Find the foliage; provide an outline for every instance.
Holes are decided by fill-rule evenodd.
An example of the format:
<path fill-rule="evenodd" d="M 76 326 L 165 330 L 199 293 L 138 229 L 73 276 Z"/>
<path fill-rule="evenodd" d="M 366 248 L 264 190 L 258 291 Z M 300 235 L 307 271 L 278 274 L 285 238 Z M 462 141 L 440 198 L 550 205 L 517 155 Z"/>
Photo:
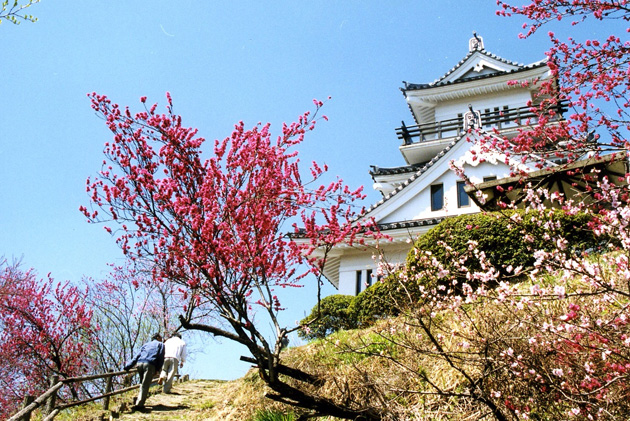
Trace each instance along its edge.
<path fill-rule="evenodd" d="M 149 262 L 154 282 L 168 281 L 175 283 L 187 301 L 185 312 L 179 319 L 184 328 L 199 330 L 224 337 L 245 345 L 256 360 L 262 377 L 275 392 L 317 412 L 352 417 L 357 413 L 331 402 L 320 401 L 283 382 L 276 371 L 286 334 L 297 329 L 280 326 L 277 314 L 283 309 L 277 289 L 298 286 L 304 274 L 296 273 L 296 265 L 305 262 L 312 264 L 308 272 L 320 275 L 328 251 L 338 243 L 362 241 L 356 237 L 365 227 L 348 223 L 354 216 L 353 201 L 362 197 L 361 189 L 352 191 L 339 180 L 312 190 L 307 187 L 320 177 L 325 170 L 313 163 L 310 180 L 303 181 L 295 148 L 302 142 L 306 133 L 314 128 L 315 120 L 309 113 L 302 115 L 297 122 L 283 127 L 281 135 L 274 141 L 268 124 L 247 131 L 241 121 L 229 137 L 214 142 L 213 154 L 203 161 L 205 139 L 197 137 L 197 131 L 183 126 L 181 117 L 175 114 L 168 93 L 166 113 L 158 114 L 156 104 L 134 115 L 127 109 L 122 109 L 103 96 L 90 94 L 94 111 L 103 117 L 114 136 L 105 146 L 105 160 L 100 174 L 86 185 L 96 210 L 80 207 L 90 221 L 118 223 L 117 242 L 131 260 Z M 288 224 L 300 219 L 304 229 L 294 231 L 301 241 L 292 241 L 287 235 Z M 271 324 L 276 342 L 269 342 L 259 326 Z M 322 258 L 306 257 L 316 248 L 323 251 Z M 317 110 L 323 104 L 315 100 Z"/>
<path fill-rule="evenodd" d="M 36 22 L 37 18 L 32 15 L 26 13 L 26 9 L 40 2 L 40 0 L 29 0 L 24 4 L 20 4 L 20 0 L 3 0 L 0 6 L 0 25 L 4 19 L 16 25 L 24 21 Z"/>
<path fill-rule="evenodd" d="M 627 149 L 627 135 L 630 128 L 629 95 L 630 80 L 626 74 L 630 59 L 628 53 L 629 44 L 624 35 L 612 34 L 604 39 L 584 38 L 586 31 L 579 33 L 579 25 L 586 20 L 594 20 L 608 26 L 617 21 L 627 25 L 630 15 L 627 1 L 593 0 L 574 2 L 563 0 L 536 0 L 527 5 L 515 6 L 503 1 L 496 2 L 503 8 L 497 13 L 503 15 L 521 15 L 527 19 L 523 27 L 526 31 L 520 37 L 527 38 L 551 23 L 568 24 L 575 28 L 574 35 L 565 41 L 561 40 L 551 30 L 547 33 L 553 45 L 547 53 L 549 68 L 554 78 L 544 83 L 538 106 L 541 116 L 547 108 L 561 99 L 567 100 L 573 111 L 562 124 L 552 124 L 548 118 L 540 118 L 540 125 L 524 131 L 514 141 L 522 151 L 546 151 L 555 154 L 559 152 L 571 159 L 576 159 L 589 139 L 588 133 L 594 132 L 602 145 L 623 150 Z M 557 147 L 549 150 L 548 146 L 568 138 L 571 140 L 566 151 L 558 151 Z"/>
<path fill-rule="evenodd" d="M 15 411 L 25 395 L 38 395 L 48 389 L 50 376 L 58 375 L 62 378 L 72 377 L 84 374 L 92 368 L 93 361 L 89 357 L 91 346 L 90 339 L 94 329 L 91 318 L 92 314 L 84 303 L 85 293 L 67 283 L 56 283 L 50 276 L 45 279 L 37 279 L 34 270 L 23 271 L 18 263 L 11 264 L 3 259 L 0 263 L 0 352 L 3 362 L 0 368 L 0 379 L 4 392 L 0 398 L 0 417 L 5 417 Z M 71 393 L 76 397 L 80 392 L 72 389 Z"/>
<path fill-rule="evenodd" d="M 319 304 L 314 306 L 309 315 L 300 321 L 300 325 L 304 328 L 297 332 L 299 336 L 305 339 L 321 339 L 332 333 L 342 329 L 346 330 L 358 328 L 356 319 L 350 310 L 350 306 L 354 299 L 354 296 L 342 295 L 332 295 L 322 299 Z"/>
<path fill-rule="evenodd" d="M 291 413 L 285 414 L 285 413 L 265 409 L 257 411 L 252 421 L 293 421 L 296 417 Z"/>
<path fill-rule="evenodd" d="M 89 287 L 85 302 L 93 312 L 92 322 L 96 326 L 91 354 L 98 364 L 98 372 L 121 369 L 125 362 L 135 355 L 141 345 L 149 340 L 154 333 L 161 332 L 166 336 L 175 331 L 178 326 L 177 316 L 181 310 L 180 297 L 173 285 L 165 282 L 153 284 L 147 272 L 133 266 L 129 263 L 123 266 L 112 267 L 112 271 L 106 278 L 99 281 L 85 280 Z"/>
<path fill-rule="evenodd" d="M 561 233 L 566 241 L 567 252 L 575 253 L 608 249 L 609 240 L 603 236 L 596 236 L 591 229 L 592 216 L 585 213 L 568 213 L 561 210 L 550 209 L 544 222 L 538 221 L 539 213 L 511 210 L 500 212 L 463 215 L 447 219 L 418 239 L 407 261 L 410 270 L 421 271 L 425 268 L 420 266 L 421 261 L 432 264 L 434 258 L 450 271 L 455 267 L 451 263 L 454 256 L 462 256 L 466 254 L 472 241 L 478 251 L 483 252 L 489 263 L 498 270 L 503 278 L 514 276 L 514 269 L 520 268 L 519 272 L 532 268 L 535 260 L 533 252 L 537 250 L 548 250 L 556 246 L 549 241 L 549 229 L 552 225 L 554 230 Z M 469 259 L 464 264 L 470 272 L 480 269 L 479 260 Z M 461 282 L 465 279 L 465 274 L 452 273 Z M 424 259 L 419 256 L 431 255 L 431 259 Z"/>

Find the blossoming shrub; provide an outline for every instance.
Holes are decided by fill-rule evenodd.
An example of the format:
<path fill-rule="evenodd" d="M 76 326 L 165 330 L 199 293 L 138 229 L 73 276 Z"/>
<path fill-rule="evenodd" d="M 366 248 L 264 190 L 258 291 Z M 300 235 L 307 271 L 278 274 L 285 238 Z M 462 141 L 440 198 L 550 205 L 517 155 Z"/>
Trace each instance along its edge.
<path fill-rule="evenodd" d="M 344 354 L 360 353 L 364 366 L 353 366 L 363 376 L 355 376 L 352 392 L 364 387 L 379 395 L 395 394 L 397 398 L 386 403 L 389 412 L 403 419 L 441 419 L 438 414 L 451 413 L 456 407 L 461 420 L 475 413 L 493 411 L 494 419 L 511 420 L 529 419 L 536 420 L 596 419 L 605 420 L 622 420 L 630 411 L 630 400 L 622 398 L 630 393 L 630 351 L 629 296 L 603 293 L 577 277 L 566 279 L 546 273 L 533 280 L 514 283 L 503 282 L 496 288 L 469 293 L 467 301 L 454 293 L 431 297 L 428 291 L 422 304 L 400 316 L 376 323 L 366 331 L 357 331 L 358 338 L 353 342 L 332 336 L 328 346 L 334 346 L 339 357 L 337 364 L 342 364 Z M 389 346 L 373 350 L 374 338 L 389 341 Z M 622 275 L 611 272 L 611 276 L 619 279 Z M 608 265 L 598 260 L 597 265 Z"/>
<path fill-rule="evenodd" d="M 533 253 L 536 250 L 548 250 L 557 246 L 551 241 L 550 229 L 561 234 L 566 242 L 566 253 L 577 253 L 600 250 L 610 241 L 610 237 L 596 237 L 590 226 L 593 217 L 583 213 L 569 213 L 552 209 L 547 212 L 544 222 L 540 220 L 537 214 L 513 210 L 498 212 L 463 215 L 447 219 L 418 239 L 407 261 L 409 271 L 422 272 L 424 264 L 435 266 L 434 259 L 452 273 L 448 283 L 452 283 L 455 279 L 459 284 L 466 280 L 466 273 L 454 271 L 453 257 L 457 255 L 462 264 L 471 271 L 481 270 L 480 260 L 467 257 L 470 242 L 474 240 L 478 252 L 484 253 L 486 259 L 499 273 L 503 278 L 517 276 L 524 270 L 532 267 L 536 259 Z"/>
<path fill-rule="evenodd" d="M 612 240 L 609 236 L 595 237 L 591 227 L 592 218 L 584 213 L 570 214 L 556 210 L 549 210 L 544 222 L 523 211 L 509 211 L 459 216 L 447 219 L 418 239 L 407 260 L 407 267 L 404 272 L 391 274 L 361 293 L 352 301 L 348 317 L 355 317 L 358 326 L 367 326 L 384 317 L 396 316 L 406 309 L 420 305 L 423 299 L 423 289 L 433 289 L 437 292 L 452 289 L 457 291 L 466 280 L 467 272 L 456 269 L 453 261 L 454 255 L 468 271 L 481 270 L 480 260 L 471 255 L 470 242 L 475 242 L 475 253 L 483 253 L 487 261 L 502 279 L 517 278 L 535 263 L 534 250 L 554 248 L 548 229 L 561 233 L 566 241 L 566 253 L 578 253 L 601 250 Z M 436 273 L 433 269 L 439 265 L 443 271 Z"/>
<path fill-rule="evenodd" d="M 489 392 L 506 411 L 528 416 L 533 419 L 625 419 L 630 412 L 630 403 L 627 398 L 630 391 L 630 327 L 627 313 L 630 302 L 626 294 L 606 293 L 578 279 L 555 282 L 546 287 L 535 282 L 516 288 L 505 286 L 505 295 L 482 298 L 486 304 L 482 314 L 493 319 L 493 324 L 487 324 L 481 335 L 474 335 L 478 352 L 487 352 L 493 362 L 492 374 L 484 380 Z"/>

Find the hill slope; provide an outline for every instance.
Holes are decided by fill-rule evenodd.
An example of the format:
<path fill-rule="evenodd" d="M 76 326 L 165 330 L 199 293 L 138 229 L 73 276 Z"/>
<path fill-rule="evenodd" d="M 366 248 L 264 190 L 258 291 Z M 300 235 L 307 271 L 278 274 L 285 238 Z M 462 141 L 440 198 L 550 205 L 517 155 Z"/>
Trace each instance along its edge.
<path fill-rule="evenodd" d="M 131 393 L 113 398 L 110 407 L 113 412 L 100 410 L 100 404 L 86 405 L 77 409 L 64 411 L 55 419 L 59 421 L 73 420 L 85 421 L 116 419 L 127 421 L 143 420 L 150 421 L 184 420 L 188 421 L 235 420 L 243 421 L 251 419 L 257 410 L 264 408 L 268 405 L 274 405 L 269 401 L 265 402 L 263 384 L 253 372 L 240 379 L 232 381 L 204 380 L 195 380 L 175 384 L 171 394 L 161 393 L 160 387 L 154 385 L 151 389 L 145 407 L 142 411 L 129 409 L 137 393 Z"/>

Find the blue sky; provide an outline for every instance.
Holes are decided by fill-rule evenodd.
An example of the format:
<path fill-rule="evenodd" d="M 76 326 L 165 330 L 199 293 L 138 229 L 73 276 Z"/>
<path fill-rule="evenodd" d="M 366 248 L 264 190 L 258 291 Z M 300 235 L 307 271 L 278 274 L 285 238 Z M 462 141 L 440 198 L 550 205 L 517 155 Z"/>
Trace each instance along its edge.
<path fill-rule="evenodd" d="M 301 160 L 325 163 L 351 186 L 366 185 L 367 205 L 377 200 L 368 172 L 371 163 L 382 167 L 403 165 L 394 129 L 404 120 L 410 125 L 412 119 L 400 90 L 403 80 L 420 84 L 437 79 L 467 54 L 467 43 L 474 30 L 484 37 L 486 49 L 505 58 L 529 64 L 542 58 L 549 42 L 542 34 L 525 41 L 518 39 L 522 18 L 496 18 L 494 0 L 382 1 L 241 1 L 83 0 L 79 2 L 44 0 L 30 10 L 40 21 L 16 26 L 4 21 L 0 28 L 0 256 L 23 258 L 24 265 L 60 280 L 79 281 L 83 275 L 101 279 L 108 270 L 107 263 L 120 261 L 122 255 L 102 226 L 88 224 L 77 208 L 88 203 L 84 181 L 100 169 L 103 144 L 111 138 L 104 124 L 91 110 L 86 94 L 93 91 L 107 95 L 115 102 L 139 110 L 139 97 L 163 104 L 165 92 L 170 90 L 177 112 L 183 116 L 185 124 L 199 128 L 201 135 L 211 140 L 228 136 L 234 124 L 242 119 L 248 126 L 269 121 L 276 128 L 312 107 L 311 99 L 333 97 L 323 108 L 330 121 L 320 123 L 301 149 Z M 243 375 L 249 366 L 237 360 L 244 350 L 208 339 L 188 371 L 198 378 L 234 378 Z M 303 317 L 316 301 L 312 288 L 304 288 L 290 298 L 290 309 L 284 317 L 288 324 Z"/>

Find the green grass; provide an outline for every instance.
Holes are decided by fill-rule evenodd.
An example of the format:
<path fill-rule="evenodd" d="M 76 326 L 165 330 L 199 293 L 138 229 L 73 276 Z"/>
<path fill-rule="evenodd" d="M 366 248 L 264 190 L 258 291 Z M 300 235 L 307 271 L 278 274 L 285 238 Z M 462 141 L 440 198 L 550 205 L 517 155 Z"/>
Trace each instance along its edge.
<path fill-rule="evenodd" d="M 294 413 L 292 412 L 287 413 L 283 413 L 278 411 L 268 410 L 258 410 L 255 415 L 250 421 L 293 421 L 296 419 Z"/>

